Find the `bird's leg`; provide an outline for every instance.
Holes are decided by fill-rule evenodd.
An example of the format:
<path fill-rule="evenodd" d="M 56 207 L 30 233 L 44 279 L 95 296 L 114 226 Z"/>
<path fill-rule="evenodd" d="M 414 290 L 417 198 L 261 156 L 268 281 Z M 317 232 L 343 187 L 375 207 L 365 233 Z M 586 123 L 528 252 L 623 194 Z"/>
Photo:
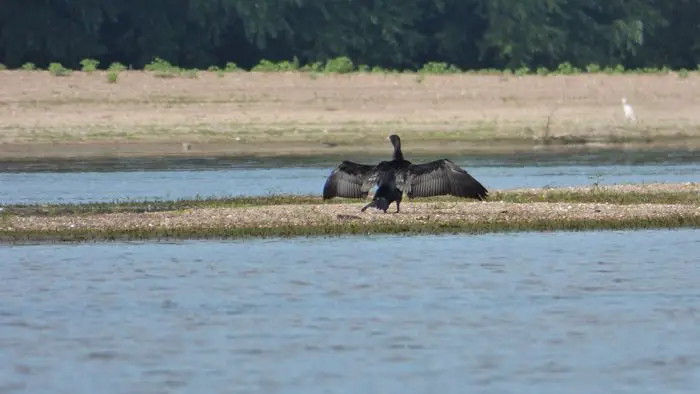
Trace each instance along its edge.
<path fill-rule="evenodd" d="M 396 201 L 396 204 L 397 208 L 395 213 L 399 213 L 400 211 L 400 201 Z"/>
<path fill-rule="evenodd" d="M 387 205 L 387 209 L 384 210 L 384 213 L 387 213 L 388 209 L 390 206 L 391 202 L 390 201 Z"/>

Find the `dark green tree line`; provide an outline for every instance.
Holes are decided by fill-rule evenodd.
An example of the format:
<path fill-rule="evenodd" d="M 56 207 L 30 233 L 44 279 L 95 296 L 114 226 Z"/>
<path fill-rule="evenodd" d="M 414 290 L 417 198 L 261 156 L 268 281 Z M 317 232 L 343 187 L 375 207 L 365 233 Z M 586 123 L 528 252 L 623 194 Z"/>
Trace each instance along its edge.
<path fill-rule="evenodd" d="M 304 64 L 347 55 L 354 63 L 387 68 L 416 68 L 429 61 L 447 62 L 464 69 L 518 67 L 552 67 L 565 62 L 581 68 L 593 63 L 602 66 L 696 68 L 700 60 L 700 0 L 293 0 L 0 0 L 0 62 L 13 69 L 29 61 L 43 68 L 53 61 L 75 69 L 83 58 L 95 58 L 105 65 L 116 61 L 139 69 L 156 56 L 183 67 L 202 68 L 234 62 L 247 69 L 265 59 L 276 61 L 297 58 Z"/>

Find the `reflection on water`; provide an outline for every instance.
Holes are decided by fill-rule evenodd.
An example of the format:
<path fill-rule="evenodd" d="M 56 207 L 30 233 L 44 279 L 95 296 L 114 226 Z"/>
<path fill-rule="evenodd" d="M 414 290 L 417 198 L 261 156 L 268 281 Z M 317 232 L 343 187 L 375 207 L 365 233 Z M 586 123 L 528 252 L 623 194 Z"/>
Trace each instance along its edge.
<path fill-rule="evenodd" d="M 319 195 L 326 177 L 340 159 L 315 158 L 305 161 L 286 159 L 250 159 L 241 161 L 205 159 L 192 162 L 179 162 L 155 161 L 162 167 L 138 171 L 128 166 L 118 171 L 64 172 L 11 172 L 0 172 L 0 204 L 67 202 L 106 202 L 118 200 L 173 199 L 246 195 L 290 194 Z M 697 182 L 700 178 L 700 155 L 688 155 L 684 152 L 649 153 L 620 152 L 616 155 L 601 152 L 563 156 L 550 155 L 542 156 L 526 155 L 491 157 L 454 158 L 455 162 L 469 171 L 490 190 L 533 187 L 628 183 L 679 182 Z M 422 162 L 435 158 L 416 158 Z M 357 161 L 376 162 L 376 158 Z"/>
<path fill-rule="evenodd" d="M 644 393 L 691 392 L 700 385 L 700 342 L 697 338 L 700 321 L 700 274 L 696 256 L 700 255 L 700 231 L 694 230 L 667 231 L 493 234 L 476 236 L 385 236 L 215 242 L 145 243 L 21 246 L 1 247 L 0 290 L 0 386 L 6 391 L 73 393 L 243 392 L 248 393 L 476 392 L 499 393 Z"/>

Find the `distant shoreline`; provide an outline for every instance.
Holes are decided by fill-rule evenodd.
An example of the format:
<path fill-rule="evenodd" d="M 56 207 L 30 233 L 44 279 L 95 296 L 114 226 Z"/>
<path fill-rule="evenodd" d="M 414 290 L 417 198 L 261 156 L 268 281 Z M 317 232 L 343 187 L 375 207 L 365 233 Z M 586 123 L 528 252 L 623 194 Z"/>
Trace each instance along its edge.
<path fill-rule="evenodd" d="M 121 71 L 118 83 L 106 83 L 106 72 L 74 72 L 67 76 L 52 76 L 49 72 L 5 70 L 0 75 L 0 159 L 187 156 L 200 157 L 221 155 L 261 157 L 370 154 L 379 156 L 391 151 L 385 137 L 391 132 L 401 135 L 407 152 L 443 155 L 476 152 L 517 152 L 537 150 L 606 149 L 621 147 L 647 148 L 665 146 L 700 149 L 700 113 L 695 106 L 699 93 L 700 76 L 690 75 L 684 80 L 672 75 L 573 75 L 569 76 L 429 75 L 418 79 L 412 74 L 361 74 L 309 76 L 303 73 L 226 73 L 222 78 L 206 71 L 196 78 L 160 78 L 142 71 Z M 619 99 L 626 95 L 640 122 L 636 124 L 625 123 Z"/>
<path fill-rule="evenodd" d="M 56 159 L 71 159 L 82 160 L 116 158 L 177 158 L 246 157 L 273 158 L 337 157 L 349 158 L 357 156 L 382 158 L 390 155 L 390 146 L 386 146 L 380 141 L 368 141 L 366 146 L 360 143 L 350 145 L 330 146 L 316 142 L 267 143 L 234 144 L 225 141 L 215 142 L 191 143 L 187 151 L 182 150 L 182 144 L 163 142 L 133 142 L 125 144 L 120 142 L 94 143 L 22 143 L 0 144 L 0 161 L 23 161 L 27 162 Z M 559 143 L 543 144 L 525 140 L 521 141 L 491 142 L 441 141 L 408 139 L 411 143 L 410 152 L 414 155 L 426 155 L 443 157 L 459 155 L 500 155 L 537 152 L 543 154 L 551 154 L 571 152 L 598 152 L 614 150 L 624 150 L 633 151 L 657 149 L 672 150 L 700 150 L 700 137 L 687 137 L 683 138 L 663 138 L 657 141 L 614 143 Z"/>

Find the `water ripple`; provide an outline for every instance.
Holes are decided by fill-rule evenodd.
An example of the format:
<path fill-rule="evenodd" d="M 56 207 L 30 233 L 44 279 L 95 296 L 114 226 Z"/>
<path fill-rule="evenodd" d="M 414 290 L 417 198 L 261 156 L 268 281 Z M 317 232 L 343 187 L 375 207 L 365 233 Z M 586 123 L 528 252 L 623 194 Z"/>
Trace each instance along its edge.
<path fill-rule="evenodd" d="M 699 230 L 557 233 L 420 236 L 378 236 L 246 241 L 13 246 L 1 248 L 0 293 L 0 392 L 107 393 L 205 392 L 286 393 L 430 392 L 621 393 L 690 392 L 700 384 L 700 342 L 696 341 L 700 317 L 700 272 L 693 256 L 700 255 Z"/>
<path fill-rule="evenodd" d="M 4 172 L 0 170 L 0 204 L 69 203 L 110 202 L 117 200 L 165 200 L 203 197 L 244 196 L 263 196 L 271 193 L 317 195 L 330 170 L 338 163 L 334 160 L 323 165 L 268 168 L 253 168 L 245 166 L 201 168 L 196 171 L 172 168 L 161 170 L 140 170 L 124 169 L 108 172 Z M 561 159 L 541 157 L 536 161 L 532 160 L 514 164 L 503 157 L 496 161 L 486 159 L 476 160 L 456 160 L 457 164 L 467 169 L 489 189 L 534 188 L 569 186 L 576 185 L 665 182 L 678 183 L 695 181 L 700 178 L 700 162 L 696 160 L 671 160 L 666 156 L 667 162 L 652 161 L 641 163 L 633 163 L 617 160 L 601 164 L 571 157 Z"/>

